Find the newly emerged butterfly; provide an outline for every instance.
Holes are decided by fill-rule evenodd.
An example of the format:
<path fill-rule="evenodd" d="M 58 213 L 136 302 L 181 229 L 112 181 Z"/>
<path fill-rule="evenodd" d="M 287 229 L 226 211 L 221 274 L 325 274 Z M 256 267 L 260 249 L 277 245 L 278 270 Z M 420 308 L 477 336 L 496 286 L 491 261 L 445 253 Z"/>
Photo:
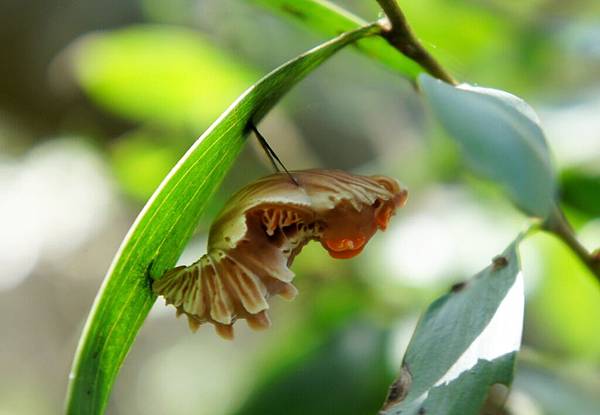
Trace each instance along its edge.
<path fill-rule="evenodd" d="M 208 322 L 214 324 L 219 334 L 226 338 L 233 338 L 233 323 L 238 319 L 246 319 L 251 328 L 260 329 L 268 327 L 270 323 L 267 313 L 269 297 L 276 294 L 292 300 L 298 292 L 291 282 L 294 276 L 289 268 L 294 258 L 309 241 L 316 240 L 335 258 L 350 258 L 360 253 L 377 229 L 385 230 L 396 209 L 404 205 L 408 192 L 393 179 L 382 176 L 360 176 L 337 170 L 314 169 L 289 173 L 293 181 L 284 173 L 272 174 L 245 186 L 230 199 L 211 227 L 208 240 L 207 253 L 192 265 L 176 267 L 154 282 L 153 289 L 156 294 L 164 296 L 167 303 L 177 307 L 177 315 L 186 314 L 191 329 L 195 331 L 199 325 Z"/>

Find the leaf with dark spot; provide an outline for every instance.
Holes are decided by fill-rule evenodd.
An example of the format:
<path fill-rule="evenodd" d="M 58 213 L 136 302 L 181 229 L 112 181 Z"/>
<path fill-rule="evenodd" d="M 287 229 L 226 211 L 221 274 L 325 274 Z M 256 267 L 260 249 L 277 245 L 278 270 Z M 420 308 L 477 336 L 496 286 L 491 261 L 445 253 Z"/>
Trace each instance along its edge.
<path fill-rule="evenodd" d="M 405 395 L 394 404 L 385 406 L 383 413 L 390 415 L 416 415 L 422 413 L 452 415 L 477 415 L 487 396 L 489 388 L 496 383 L 510 385 L 514 368 L 515 354 L 519 347 L 522 329 L 524 304 L 523 281 L 520 271 L 516 247 L 521 236 L 486 268 L 466 283 L 460 283 L 455 289 L 432 303 L 418 323 L 404 358 L 404 363 L 410 367 L 410 385 L 409 389 L 400 387 L 398 395 Z"/>

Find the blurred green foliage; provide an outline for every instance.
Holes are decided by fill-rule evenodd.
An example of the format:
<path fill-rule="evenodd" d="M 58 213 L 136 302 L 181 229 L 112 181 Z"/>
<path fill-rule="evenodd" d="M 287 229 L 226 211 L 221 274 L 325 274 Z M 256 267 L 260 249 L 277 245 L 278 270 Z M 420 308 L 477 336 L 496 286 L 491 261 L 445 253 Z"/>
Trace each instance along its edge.
<path fill-rule="evenodd" d="M 236 414 L 326 414 L 375 413 L 381 405 L 388 386 L 392 379 L 387 367 L 386 354 L 387 336 L 385 331 L 359 319 L 355 319 L 342 329 L 329 333 L 325 341 L 309 349 L 304 355 L 288 361 L 278 370 L 258 385 Z"/>
<path fill-rule="evenodd" d="M 94 212 L 110 215 L 102 230 L 64 258 L 33 251 L 39 240 L 27 233 L 37 225 L 25 208 L 1 214 L 25 225 L 2 252 L 12 252 L 22 239 L 33 253 L 18 269 L 32 269 L 21 283 L 9 286 L 4 262 L 0 290 L 0 325 L 4 334 L 0 360 L 0 413 L 55 414 L 62 408 L 68 370 L 81 325 L 115 250 L 141 205 L 176 160 L 235 97 L 262 74 L 328 37 L 270 14 L 252 1 L 230 0 L 122 0 L 68 2 L 7 0 L 0 20 L 3 60 L 0 70 L 0 182 L 0 208 L 19 198 L 6 192 L 6 182 L 24 190 L 39 164 L 28 153 L 56 137 L 76 136 L 90 142 L 125 195 L 113 193 L 114 212 Z M 232 384 L 219 385 L 225 393 L 181 408 L 181 414 L 205 414 L 223 395 L 243 408 L 293 408 L 302 414 L 304 403 L 314 409 L 314 399 L 328 399 L 311 381 L 322 376 L 333 383 L 351 375 L 342 363 L 352 360 L 352 332 L 372 348 L 365 353 L 373 368 L 363 368 L 361 381 L 344 383 L 355 407 L 345 407 L 347 413 L 363 414 L 380 405 L 384 389 L 369 386 L 398 372 L 399 360 L 388 355 L 381 364 L 381 341 L 403 352 L 403 330 L 413 331 L 417 314 L 452 283 L 467 276 L 448 271 L 444 279 L 414 281 L 402 264 L 377 255 L 390 242 L 386 234 L 378 236 L 360 258 L 346 263 L 335 262 L 310 245 L 295 264 L 300 295 L 294 303 L 274 305 L 274 327 L 267 333 L 249 333 L 243 327 L 234 345 L 222 345 L 209 329 L 192 336 L 160 303 L 148 319 L 122 371 L 107 412 L 111 414 L 162 413 L 173 405 L 167 392 L 177 378 L 182 390 L 204 391 L 221 370 L 228 370 Z M 263 130 L 273 145 L 292 152 L 284 160 L 292 168 L 303 163 L 387 174 L 400 178 L 411 190 L 409 205 L 393 220 L 394 225 L 422 219 L 422 211 L 440 217 L 453 202 L 436 191 L 458 190 L 472 196 L 478 209 L 514 221 L 516 231 L 524 224 L 494 191 L 463 182 L 462 166 L 448 142 L 425 119 L 422 108 L 410 86 L 395 73 L 346 50 L 305 81 L 265 121 Z M 598 50 L 600 4 L 596 1 L 412 0 L 401 3 L 417 35 L 459 80 L 502 88 L 522 96 L 536 108 L 574 108 L 573 100 L 584 95 L 598 96 L 600 63 Z M 523 254 L 527 292 L 525 344 L 555 358 L 539 376 L 537 362 L 519 364 L 513 396 L 525 396 L 540 413 L 552 415 L 594 415 L 600 411 L 597 399 L 586 400 L 578 383 L 560 374 L 562 364 L 574 364 L 576 374 L 587 373 L 581 384 L 596 392 L 600 370 L 597 287 L 590 283 L 590 275 L 560 243 L 547 236 L 535 236 Z M 575 163 L 556 150 L 559 131 L 547 131 L 560 169 L 560 199 L 577 217 L 578 232 L 598 219 L 597 154 L 589 150 L 592 168 Z M 201 241 L 218 207 L 235 189 L 268 170 L 251 150 L 245 151 L 208 207 L 197 239 Z M 477 252 L 478 221 L 463 221 L 464 232 L 451 235 L 454 244 L 414 254 L 418 262 L 435 262 L 459 246 Z M 381 16 L 375 1 L 336 1 L 368 21 Z M 568 123 L 570 145 L 585 146 L 579 139 L 583 128 L 595 132 L 591 119 L 572 124 L 557 111 L 553 121 Z M 168 374 L 145 371 L 150 359 L 161 359 L 163 350 L 181 361 Z M 219 362 L 192 373 L 187 369 L 202 356 Z M 63 197 L 75 214 L 83 205 L 67 193 Z M 509 241 L 490 234 L 495 254 Z M 301 387 L 304 395 L 274 395 L 287 388 Z M 48 201 L 32 198 L 22 205 L 53 207 Z M 440 236 L 429 229 L 421 236 L 435 245 Z M 185 260 L 193 260 L 203 253 L 194 245 Z M 251 396 L 231 396 L 230 390 L 246 390 Z M 385 275 L 390 266 L 398 268 L 398 276 Z M 378 324 L 357 323 L 363 315 Z M 588 247 L 600 246 L 597 232 Z M 477 271 L 490 258 L 478 258 Z M 296 150 L 299 141 L 309 150 Z M 11 235 L 3 224 L 4 240 Z"/>
<path fill-rule="evenodd" d="M 600 172 L 582 166 L 582 167 L 568 169 L 563 171 L 560 178 L 562 193 L 561 197 L 564 203 L 582 213 L 586 215 L 589 219 L 600 217 Z"/>
<path fill-rule="evenodd" d="M 600 406 L 600 398 L 597 393 L 600 381 L 594 372 L 580 366 L 571 367 L 555 362 L 542 362 L 531 362 L 520 365 L 514 386 L 528 393 L 535 401 L 540 412 L 550 415 L 575 414 L 584 414 L 588 415 L 595 414 Z"/>
<path fill-rule="evenodd" d="M 600 361 L 600 322 L 596 316 L 600 315 L 600 291 L 595 280 L 590 279 L 588 271 L 561 242 L 547 235 L 540 235 L 536 237 L 543 260 L 541 264 L 544 270 L 540 273 L 544 276 L 536 293 L 530 301 L 530 317 L 535 327 L 540 327 L 539 331 L 534 332 L 538 338 L 537 343 L 541 348 L 554 350 L 560 353 L 594 361 Z"/>
<path fill-rule="evenodd" d="M 485 68 L 491 56 L 499 50 L 506 49 L 510 41 L 507 35 L 515 25 L 511 21 L 498 18 L 486 10 L 484 3 L 470 2 L 464 2 L 454 3 L 443 0 L 409 1 L 401 5 L 411 25 L 420 38 L 435 54 L 451 72 L 458 76 L 466 71 L 475 71 Z M 454 25 L 448 25 L 447 21 L 452 21 Z M 436 14 L 430 11 L 436 9 Z"/>
<path fill-rule="evenodd" d="M 303 27 L 308 27 L 327 36 L 335 36 L 348 31 L 353 30 L 368 23 L 367 21 L 328 1 L 310 0 L 249 0 L 252 2 L 277 12 L 283 17 L 296 21 Z M 359 50 L 384 64 L 393 70 L 410 79 L 414 79 L 421 71 L 418 64 L 398 53 L 383 39 L 379 37 L 371 37 L 357 42 L 355 47 Z"/>
<path fill-rule="evenodd" d="M 111 149 L 111 157 L 115 175 L 126 193 L 143 201 L 149 197 L 182 155 L 184 151 L 177 151 L 177 144 L 183 141 L 177 137 L 172 137 L 171 132 L 162 134 L 144 129 L 139 129 L 120 137 Z M 165 144 L 165 140 L 169 140 L 171 137 L 170 144 Z"/>
<path fill-rule="evenodd" d="M 112 112 L 136 121 L 147 121 L 201 128 L 212 121 L 232 103 L 257 77 L 239 61 L 213 46 L 197 32 L 175 26 L 142 25 L 105 33 L 90 34 L 78 41 L 73 52 L 73 67 L 78 81 L 91 98 Z"/>

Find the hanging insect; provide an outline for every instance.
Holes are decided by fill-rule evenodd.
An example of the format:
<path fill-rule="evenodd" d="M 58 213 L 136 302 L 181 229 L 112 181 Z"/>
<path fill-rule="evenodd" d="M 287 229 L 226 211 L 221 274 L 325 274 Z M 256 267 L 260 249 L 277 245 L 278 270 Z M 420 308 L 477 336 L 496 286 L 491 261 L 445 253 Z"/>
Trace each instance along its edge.
<path fill-rule="evenodd" d="M 291 282 L 295 274 L 289 269 L 295 257 L 310 240 L 319 241 L 333 258 L 351 258 L 360 253 L 377 229 L 385 230 L 391 217 L 406 202 L 407 192 L 393 179 L 382 176 L 360 176 L 337 170 L 316 169 L 272 174 L 244 187 L 231 198 L 210 228 L 206 254 L 193 264 L 174 268 L 153 283 L 153 291 L 177 308 L 177 315 L 185 314 L 193 331 L 206 321 L 214 324 L 218 333 L 225 338 L 233 338 L 233 322 L 245 318 L 252 329 L 269 328 L 270 321 L 266 311 L 269 307 L 267 301 L 273 294 L 292 300 L 298 292 Z"/>

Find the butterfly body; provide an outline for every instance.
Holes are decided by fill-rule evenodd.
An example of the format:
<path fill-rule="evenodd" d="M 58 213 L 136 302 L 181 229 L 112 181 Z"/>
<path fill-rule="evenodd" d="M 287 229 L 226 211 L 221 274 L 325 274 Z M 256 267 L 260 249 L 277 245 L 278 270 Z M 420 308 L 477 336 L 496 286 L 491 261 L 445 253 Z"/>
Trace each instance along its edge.
<path fill-rule="evenodd" d="M 173 268 L 153 284 L 154 293 L 165 296 L 167 304 L 174 304 L 179 314 L 186 314 L 193 330 L 206 321 L 214 324 L 219 334 L 227 338 L 233 337 L 233 323 L 238 319 L 246 319 L 251 327 L 257 329 L 268 327 L 270 323 L 266 313 L 269 296 L 278 295 L 291 300 L 298 293 L 291 283 L 294 275 L 289 267 L 295 257 L 310 240 L 319 241 L 334 258 L 349 258 L 359 254 L 378 228 L 384 230 L 395 210 L 406 202 L 407 193 L 395 180 L 382 176 L 366 177 L 335 170 L 316 169 L 292 172 L 293 181 L 285 174 L 279 173 L 264 177 L 244 187 L 233 196 L 211 226 L 206 253 L 195 264 Z"/>

